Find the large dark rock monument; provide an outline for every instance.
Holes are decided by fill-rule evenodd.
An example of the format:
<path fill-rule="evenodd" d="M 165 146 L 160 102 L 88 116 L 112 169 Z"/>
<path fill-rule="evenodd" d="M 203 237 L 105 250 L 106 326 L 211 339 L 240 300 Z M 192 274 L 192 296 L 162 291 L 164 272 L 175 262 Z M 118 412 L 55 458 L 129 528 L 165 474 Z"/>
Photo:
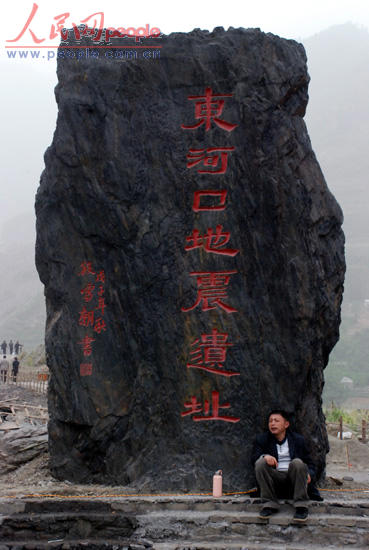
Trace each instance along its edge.
<path fill-rule="evenodd" d="M 226 489 L 246 490 L 255 484 L 249 457 L 254 435 L 265 427 L 265 416 L 272 406 L 284 407 L 293 414 L 295 428 L 307 436 L 321 476 L 328 446 L 322 408 L 323 369 L 338 338 L 345 266 L 341 210 L 330 192 L 314 155 L 303 118 L 308 100 L 308 76 L 303 45 L 252 29 L 216 29 L 212 32 L 176 33 L 139 44 L 156 48 L 127 50 L 128 38 L 112 38 L 113 49 L 97 48 L 92 36 L 68 43 L 81 48 L 59 50 L 57 98 L 59 113 L 53 141 L 45 156 L 45 166 L 37 196 L 37 268 L 45 289 L 47 312 L 46 339 L 47 360 L 51 373 L 49 392 L 51 470 L 56 477 L 73 481 L 127 484 L 147 490 L 210 490 L 213 471 L 222 468 Z"/>

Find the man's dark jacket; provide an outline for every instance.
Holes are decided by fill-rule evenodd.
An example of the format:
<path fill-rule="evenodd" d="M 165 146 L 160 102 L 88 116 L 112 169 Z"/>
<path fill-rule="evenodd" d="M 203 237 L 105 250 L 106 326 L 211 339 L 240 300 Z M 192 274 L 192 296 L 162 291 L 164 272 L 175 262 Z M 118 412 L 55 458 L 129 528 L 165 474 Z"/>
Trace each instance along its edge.
<path fill-rule="evenodd" d="M 288 442 L 290 456 L 291 460 L 298 458 L 302 460 L 307 465 L 312 481 L 315 477 L 315 468 L 304 440 L 303 436 L 287 429 L 286 435 Z M 258 458 L 262 455 L 268 454 L 275 457 L 278 462 L 277 439 L 269 432 L 267 432 L 256 436 L 252 456 L 252 461 L 254 466 Z"/>
<path fill-rule="evenodd" d="M 316 471 L 308 450 L 305 443 L 303 436 L 287 429 L 286 434 L 288 440 L 289 450 L 291 461 L 295 458 L 299 458 L 307 465 L 312 481 L 308 485 L 308 494 L 310 499 L 319 501 L 323 500 L 315 484 Z M 277 439 L 269 432 L 267 432 L 256 436 L 252 456 L 253 467 L 260 456 L 263 455 L 268 454 L 275 457 L 278 462 Z"/>

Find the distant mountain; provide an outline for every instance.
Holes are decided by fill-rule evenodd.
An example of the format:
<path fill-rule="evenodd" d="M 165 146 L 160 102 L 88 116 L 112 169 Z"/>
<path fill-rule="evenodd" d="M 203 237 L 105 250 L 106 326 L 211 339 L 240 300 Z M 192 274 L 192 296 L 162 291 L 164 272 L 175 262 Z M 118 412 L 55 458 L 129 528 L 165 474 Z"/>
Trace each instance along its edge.
<path fill-rule="evenodd" d="M 307 53 L 309 73 L 311 77 L 309 89 L 310 100 L 305 118 L 314 150 L 320 163 L 328 185 L 343 209 L 345 221 L 347 271 L 344 300 L 345 306 L 354 301 L 363 302 L 369 295 L 369 188 L 368 184 L 369 164 L 369 103 L 368 99 L 369 81 L 369 31 L 349 23 L 332 27 L 303 41 Z"/>
<path fill-rule="evenodd" d="M 360 396 L 361 389 L 369 386 L 369 306 L 364 300 L 369 298 L 369 188 L 368 184 L 369 164 L 369 104 L 368 100 L 369 78 L 369 31 L 348 23 L 332 27 L 304 41 L 308 59 L 308 66 L 311 79 L 309 90 L 310 99 L 306 117 L 306 121 L 314 149 L 328 184 L 343 209 L 346 240 L 346 253 L 347 269 L 342 312 L 341 337 L 332 354 L 325 375 L 326 382 L 324 396 L 325 402 L 335 401 L 341 403 L 349 396 Z M 341 380 L 346 375 L 354 380 L 354 388 L 350 391 L 342 385 Z"/>

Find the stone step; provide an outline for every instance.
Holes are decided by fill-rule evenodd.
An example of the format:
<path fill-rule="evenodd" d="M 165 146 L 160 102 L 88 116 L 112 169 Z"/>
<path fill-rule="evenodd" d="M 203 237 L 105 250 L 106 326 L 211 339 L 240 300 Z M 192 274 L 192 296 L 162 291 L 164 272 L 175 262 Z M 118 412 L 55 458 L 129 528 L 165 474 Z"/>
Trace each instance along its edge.
<path fill-rule="evenodd" d="M 19 548 L 24 541 L 36 541 L 40 548 L 49 541 L 62 539 L 65 545 L 77 540 L 82 546 L 85 540 L 95 543 L 113 541 L 120 549 L 128 541 L 148 540 L 161 550 L 168 544 L 168 550 L 207 548 L 213 549 L 232 542 L 237 549 L 242 541 L 264 548 L 276 548 L 278 543 L 283 548 L 290 544 L 305 547 L 336 548 L 341 550 L 346 545 L 352 548 L 369 548 L 369 501 L 363 500 L 340 502 L 336 501 L 311 503 L 309 516 L 306 524 L 294 524 L 293 519 L 293 507 L 289 504 L 282 504 L 280 511 L 268 520 L 259 519 L 260 499 L 233 499 L 234 507 L 227 501 L 192 499 L 162 500 L 155 506 L 155 499 L 138 499 L 112 499 L 108 501 L 75 499 L 69 500 L 50 500 L 0 501 L 0 549 L 2 544 Z"/>
<path fill-rule="evenodd" d="M 73 538 L 93 538 L 100 537 L 102 533 L 106 538 L 113 538 L 115 539 L 131 537 L 139 525 L 134 516 L 129 518 L 126 515 L 113 513 L 94 513 L 84 512 L 79 514 L 75 512 L 68 513 L 64 512 L 58 513 L 57 512 L 50 514 L 37 514 L 33 513 L 29 514 L 19 514 L 2 518 L 0 529 L 0 542 L 4 539 L 20 540 L 31 538 L 39 540 Z"/>
<path fill-rule="evenodd" d="M 213 511 L 217 510 L 228 511 L 260 511 L 262 501 L 258 498 L 238 497 L 224 497 L 217 499 L 210 497 L 188 497 L 184 496 L 178 497 L 114 497 L 107 499 L 79 499 L 77 495 L 74 499 L 55 498 L 14 500 L 0 499 L 0 514 L 29 513 L 78 512 L 106 512 L 117 511 L 128 514 L 141 514 L 163 510 L 174 511 Z M 310 502 L 310 514 L 321 513 L 335 513 L 353 515 L 369 515 L 369 501 L 361 499 L 346 501 L 338 499 L 326 500 L 322 502 Z"/>
<path fill-rule="evenodd" d="M 178 539 L 194 539 L 206 541 L 210 538 L 217 540 L 229 536 L 242 536 L 249 542 L 260 542 L 269 543 L 273 540 L 306 544 L 335 544 L 339 539 L 341 544 L 345 541 L 345 544 L 357 543 L 369 546 L 369 517 L 363 517 L 333 514 L 321 514 L 311 515 L 305 525 L 293 523 L 293 511 L 288 512 L 283 511 L 277 514 L 269 520 L 260 519 L 254 512 L 184 512 L 151 513 L 143 516 L 136 516 L 139 526 L 134 535 L 158 541 L 163 538 Z"/>
<path fill-rule="evenodd" d="M 320 543 L 315 545 L 306 544 L 286 543 L 282 544 L 273 542 L 267 546 L 265 543 L 251 543 L 244 538 L 242 539 L 227 538 L 227 540 L 219 541 L 221 540 L 207 542 L 195 541 L 169 541 L 162 543 L 155 543 L 152 550 L 322 550 L 322 546 Z M 342 546 L 330 545 L 324 545 L 324 550 L 342 550 Z M 350 545 L 349 550 L 367 550 L 367 546 L 354 546 Z"/>
<path fill-rule="evenodd" d="M 42 550 L 46 549 L 61 550 L 146 550 L 145 546 L 141 545 L 135 545 L 138 547 L 130 546 L 130 541 L 99 539 L 90 540 L 88 539 L 68 539 L 68 541 L 58 539 L 47 541 L 42 541 L 30 539 L 15 541 L 4 541 L 0 542 L 0 550 Z M 152 550 L 153 546 L 149 549 Z"/>
<path fill-rule="evenodd" d="M 59 540 L 41 541 L 33 540 L 11 541 L 0 543 L 0 550 L 41 550 L 45 549 L 64 550 L 322 550 L 322 545 L 297 544 L 293 543 L 282 544 L 273 542 L 273 545 L 266 547 L 264 543 L 251 543 L 243 538 L 236 539 L 227 537 L 227 540 L 206 542 L 190 540 L 191 541 L 169 541 L 162 543 L 152 543 L 152 545 L 145 544 L 141 541 L 96 539 L 70 540 Z M 367 550 L 367 547 L 350 545 L 349 550 Z M 324 550 L 336 550 L 341 547 L 329 545 L 325 545 Z"/>

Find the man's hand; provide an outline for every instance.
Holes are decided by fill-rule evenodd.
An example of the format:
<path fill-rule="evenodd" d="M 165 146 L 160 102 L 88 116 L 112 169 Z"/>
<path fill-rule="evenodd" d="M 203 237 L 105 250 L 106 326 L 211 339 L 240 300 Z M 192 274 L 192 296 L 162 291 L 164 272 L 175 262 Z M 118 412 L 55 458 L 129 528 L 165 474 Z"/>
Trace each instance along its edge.
<path fill-rule="evenodd" d="M 311 478 L 310 474 L 308 474 L 307 481 L 308 485 L 311 481 Z"/>
<path fill-rule="evenodd" d="M 270 455 L 266 455 L 265 454 L 264 459 L 269 466 L 277 468 L 278 467 L 278 463 L 275 457 L 274 457 Z"/>

